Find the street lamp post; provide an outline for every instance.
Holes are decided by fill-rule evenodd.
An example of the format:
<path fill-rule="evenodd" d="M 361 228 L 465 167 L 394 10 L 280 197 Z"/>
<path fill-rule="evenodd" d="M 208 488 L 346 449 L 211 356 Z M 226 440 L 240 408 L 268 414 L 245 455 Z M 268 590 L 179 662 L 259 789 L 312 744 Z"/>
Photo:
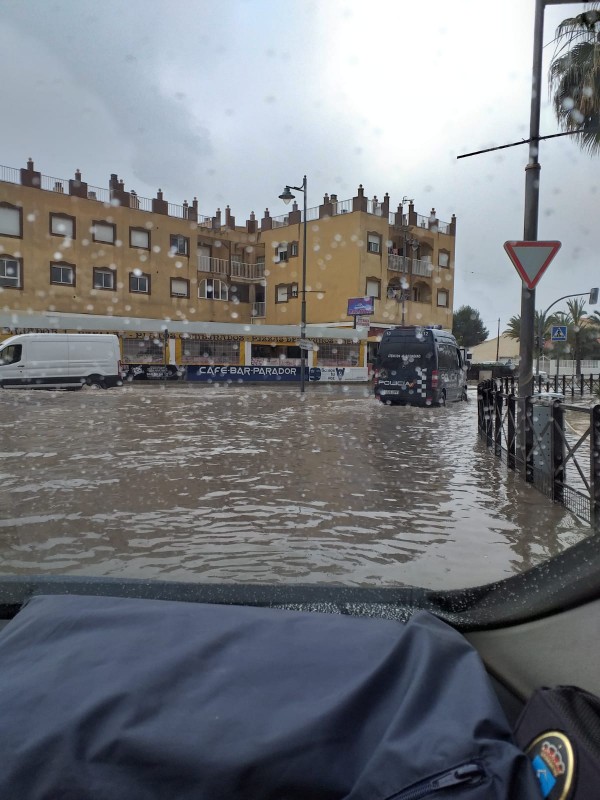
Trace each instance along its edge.
<path fill-rule="evenodd" d="M 286 186 L 279 198 L 283 200 L 286 205 L 294 199 L 291 189 L 303 192 L 303 244 L 302 267 L 302 284 L 301 317 L 300 336 L 301 340 L 305 340 L 306 336 L 306 272 L 307 250 L 307 177 L 304 175 L 301 187 L 291 186 Z M 305 392 L 305 382 L 306 350 L 301 346 L 301 365 L 300 388 L 301 395 Z"/>
<path fill-rule="evenodd" d="M 532 84 L 530 107 L 529 158 L 526 168 L 524 223 L 524 241 L 537 241 L 538 235 L 539 200 L 540 173 L 541 167 L 538 159 L 540 142 L 540 115 L 541 105 L 544 12 L 547 5 L 571 4 L 574 0 L 535 0 L 534 42 L 533 51 Z M 535 289 L 531 290 L 523 284 L 521 296 L 521 335 L 519 353 L 519 399 L 521 407 L 521 420 L 519 425 L 521 448 L 525 449 L 526 426 L 525 419 L 525 397 L 530 396 L 533 390 L 533 361 L 535 318 Z"/>

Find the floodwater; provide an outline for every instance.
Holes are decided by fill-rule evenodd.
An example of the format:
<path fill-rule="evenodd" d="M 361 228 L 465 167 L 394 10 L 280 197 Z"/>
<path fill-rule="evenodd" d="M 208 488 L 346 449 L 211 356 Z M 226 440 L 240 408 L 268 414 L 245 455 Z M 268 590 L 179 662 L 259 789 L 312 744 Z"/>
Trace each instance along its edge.
<path fill-rule="evenodd" d="M 563 550 L 589 533 L 589 528 L 522 481 L 495 459 L 476 435 L 476 399 L 444 408 L 386 407 L 376 401 L 365 386 L 308 386 L 304 399 L 293 386 L 218 386 L 153 385 L 139 382 L 120 389 L 76 392 L 0 391 L 0 571 L 5 574 L 86 575 L 194 581 L 313 583 L 384 586 L 399 585 L 452 588 L 484 583 L 511 575 Z"/>

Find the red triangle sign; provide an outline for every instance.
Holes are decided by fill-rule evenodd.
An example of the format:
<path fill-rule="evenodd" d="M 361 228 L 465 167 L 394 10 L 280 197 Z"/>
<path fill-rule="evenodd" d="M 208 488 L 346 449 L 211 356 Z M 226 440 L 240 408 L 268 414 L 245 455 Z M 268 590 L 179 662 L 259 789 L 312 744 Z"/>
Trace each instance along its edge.
<path fill-rule="evenodd" d="M 561 247 L 561 242 L 557 241 L 508 241 L 504 243 L 504 248 L 520 276 L 529 289 L 534 289 L 541 277 Z"/>

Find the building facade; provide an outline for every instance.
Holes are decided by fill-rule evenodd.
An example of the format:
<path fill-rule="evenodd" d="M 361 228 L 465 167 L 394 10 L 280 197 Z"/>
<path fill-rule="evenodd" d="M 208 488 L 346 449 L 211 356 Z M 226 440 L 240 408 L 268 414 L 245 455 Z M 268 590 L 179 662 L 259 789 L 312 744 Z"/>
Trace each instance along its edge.
<path fill-rule="evenodd" d="M 151 337 L 181 322 L 202 343 L 202 324 L 219 325 L 219 336 L 226 336 L 227 326 L 248 325 L 247 344 L 228 355 L 233 365 L 299 365 L 298 330 L 301 314 L 304 220 L 296 202 L 285 216 L 271 217 L 268 208 L 259 223 L 253 212 L 243 225 L 238 225 L 229 208 L 210 217 L 199 214 L 197 199 L 177 205 L 166 201 L 160 188 L 154 198 L 140 197 L 113 173 L 107 189 L 89 185 L 78 170 L 72 179 L 56 179 L 38 172 L 31 158 L 23 168 L 0 167 L 0 320 L 2 336 L 27 328 L 26 319 L 77 318 L 78 329 L 123 331 L 123 356 L 135 346 L 127 337 L 133 320 L 156 320 L 144 334 L 148 340 L 144 363 L 159 362 L 169 353 L 201 363 L 214 360 L 216 349 L 225 360 L 228 347 L 173 347 Z M 361 185 L 355 197 L 340 202 L 335 194 L 325 196 L 321 205 L 307 209 L 306 293 L 308 325 L 320 326 L 323 351 L 307 360 L 314 368 L 363 368 L 384 328 L 404 324 L 452 326 L 456 223 L 454 215 L 450 223 L 439 221 L 434 208 L 427 217 L 416 213 L 412 201 L 390 213 L 388 194 L 381 200 L 367 198 Z M 355 328 L 355 319 L 347 313 L 350 298 L 374 298 L 368 337 L 373 346 L 356 349 L 350 341 L 326 341 L 321 328 Z M 261 329 L 281 332 L 273 342 L 261 334 Z M 367 341 L 363 319 L 359 339 Z"/>

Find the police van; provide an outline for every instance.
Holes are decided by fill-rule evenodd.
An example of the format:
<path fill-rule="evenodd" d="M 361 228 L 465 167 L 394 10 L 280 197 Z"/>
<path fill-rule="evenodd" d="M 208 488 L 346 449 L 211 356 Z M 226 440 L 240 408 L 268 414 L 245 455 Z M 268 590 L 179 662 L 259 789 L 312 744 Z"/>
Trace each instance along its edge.
<path fill-rule="evenodd" d="M 374 392 L 380 401 L 387 404 L 404 404 L 443 405 L 447 403 L 466 399 L 466 357 L 451 333 L 437 328 L 414 326 L 408 326 L 387 330 L 382 337 L 375 365 Z"/>

